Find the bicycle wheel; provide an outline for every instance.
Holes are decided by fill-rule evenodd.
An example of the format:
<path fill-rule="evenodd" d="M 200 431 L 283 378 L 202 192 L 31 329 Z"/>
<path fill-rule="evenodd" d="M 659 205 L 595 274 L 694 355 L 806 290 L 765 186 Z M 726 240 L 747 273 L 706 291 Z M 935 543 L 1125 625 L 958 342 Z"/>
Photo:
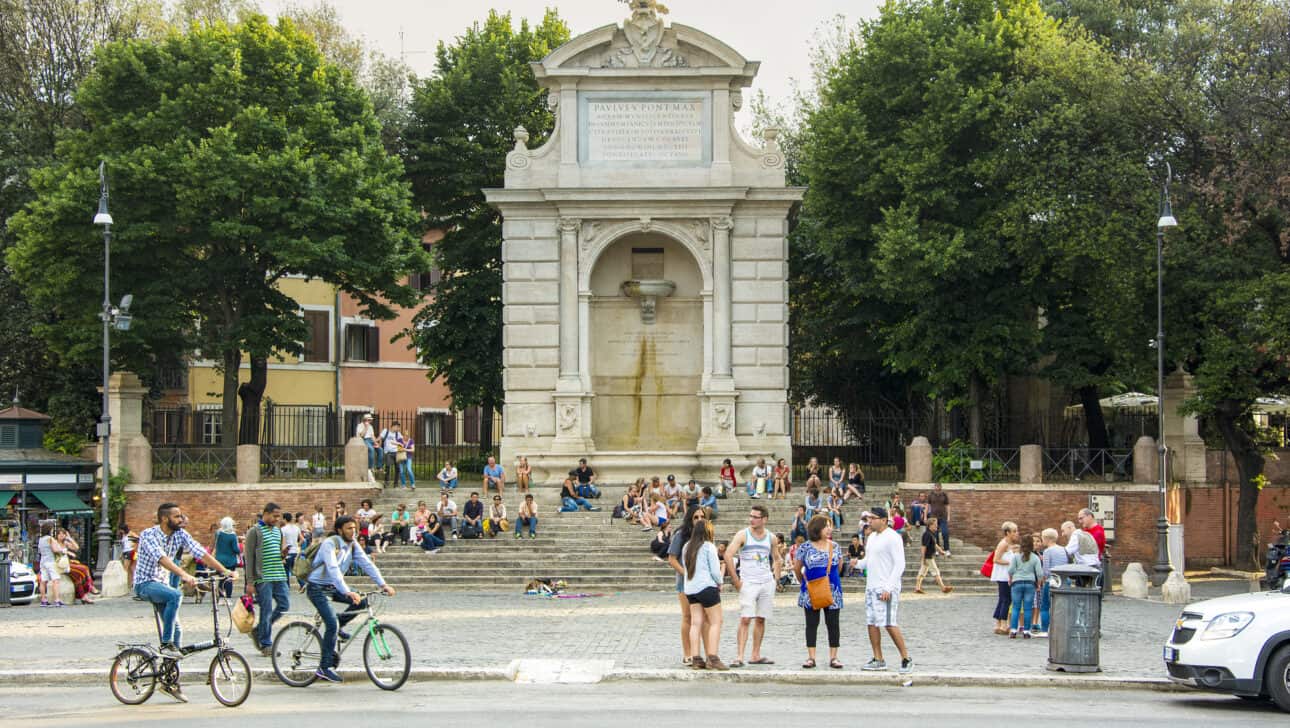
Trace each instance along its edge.
<path fill-rule="evenodd" d="M 297 621 L 288 624 L 280 630 L 273 642 L 271 658 L 275 674 L 282 682 L 292 687 L 305 687 L 313 683 L 317 678 L 315 673 L 321 662 L 322 648 L 320 635 L 310 622 Z"/>
<path fill-rule="evenodd" d="M 153 666 L 153 656 L 146 650 L 139 648 L 127 648 L 118 653 L 110 669 L 109 684 L 114 697 L 124 704 L 131 705 L 141 704 L 148 700 L 154 692 L 157 680 L 156 671 Z"/>
<path fill-rule="evenodd" d="M 385 690 L 398 690 L 406 681 L 410 673 L 411 657 L 408 642 L 402 633 L 395 627 L 388 625 L 377 625 L 370 630 L 364 641 L 363 652 L 364 667 L 371 681 L 378 687 Z"/>
<path fill-rule="evenodd" d="M 211 690 L 215 698 L 222 704 L 228 707 L 236 707 L 246 700 L 251 690 L 252 674 L 248 663 L 240 653 L 231 649 L 221 649 L 211 661 L 208 674 Z"/>

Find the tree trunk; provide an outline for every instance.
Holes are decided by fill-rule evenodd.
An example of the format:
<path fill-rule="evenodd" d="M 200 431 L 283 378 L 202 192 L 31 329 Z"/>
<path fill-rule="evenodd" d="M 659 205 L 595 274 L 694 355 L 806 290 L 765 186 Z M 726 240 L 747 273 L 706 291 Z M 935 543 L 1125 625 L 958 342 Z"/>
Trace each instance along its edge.
<path fill-rule="evenodd" d="M 239 442 L 238 435 L 239 430 L 238 411 L 238 384 L 241 355 L 240 349 L 233 348 L 224 350 L 222 355 L 223 363 L 223 386 L 222 399 L 223 407 L 221 417 L 221 445 L 227 447 L 233 447 Z"/>
<path fill-rule="evenodd" d="M 1106 456 L 1104 451 L 1109 447 L 1109 439 L 1105 420 L 1100 403 L 1100 390 L 1095 384 L 1079 388 L 1078 392 L 1084 412 L 1090 458 L 1089 467 L 1096 474 L 1103 474 L 1106 463 Z"/>
<path fill-rule="evenodd" d="M 1235 557 L 1237 568 L 1261 569 L 1260 554 L 1261 549 L 1257 541 L 1257 507 L 1259 492 L 1255 479 L 1261 474 L 1265 460 L 1241 418 L 1249 418 L 1242 403 L 1231 400 L 1224 400 L 1218 403 L 1215 412 L 1216 424 L 1223 438 L 1226 449 L 1233 457 L 1237 467 L 1239 492 L 1237 518 L 1236 552 Z"/>
<path fill-rule="evenodd" d="M 241 400 L 240 444 L 259 444 L 260 428 L 259 418 L 262 399 L 267 385 L 267 356 L 251 356 L 250 361 L 250 378 L 248 382 L 240 385 L 237 392 Z"/>
<path fill-rule="evenodd" d="M 983 447 L 982 404 L 984 385 L 979 375 L 974 373 L 970 376 L 969 385 L 969 437 L 973 446 L 977 448 Z"/>

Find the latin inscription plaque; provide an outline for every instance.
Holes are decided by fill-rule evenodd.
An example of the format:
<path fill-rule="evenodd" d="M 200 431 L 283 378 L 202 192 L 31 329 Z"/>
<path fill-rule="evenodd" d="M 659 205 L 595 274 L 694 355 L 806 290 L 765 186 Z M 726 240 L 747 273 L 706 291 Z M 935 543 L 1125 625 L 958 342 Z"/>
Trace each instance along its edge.
<path fill-rule="evenodd" d="M 579 150 L 580 162 L 587 164 L 629 165 L 637 163 L 673 166 L 692 166 L 708 164 L 711 159 L 711 131 L 709 98 L 707 94 L 689 95 L 672 93 L 662 94 L 634 94 L 626 96 L 610 92 L 585 94 L 581 98 L 581 108 Z"/>

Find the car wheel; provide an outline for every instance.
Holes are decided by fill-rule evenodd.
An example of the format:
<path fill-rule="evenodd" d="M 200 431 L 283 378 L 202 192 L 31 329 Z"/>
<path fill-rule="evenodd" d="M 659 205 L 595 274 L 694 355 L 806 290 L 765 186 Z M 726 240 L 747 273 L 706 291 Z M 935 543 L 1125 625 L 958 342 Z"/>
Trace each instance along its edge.
<path fill-rule="evenodd" d="M 1273 702 L 1283 711 L 1290 712 L 1290 645 L 1285 645 L 1276 651 L 1269 660 L 1265 668 L 1264 685 L 1266 692 Z"/>

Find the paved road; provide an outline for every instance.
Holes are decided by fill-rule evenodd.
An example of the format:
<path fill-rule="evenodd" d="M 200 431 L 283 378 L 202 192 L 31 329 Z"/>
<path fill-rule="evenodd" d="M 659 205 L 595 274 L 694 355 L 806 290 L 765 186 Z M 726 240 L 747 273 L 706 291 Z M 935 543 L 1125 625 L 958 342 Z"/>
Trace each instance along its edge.
<path fill-rule="evenodd" d="M 246 704 L 236 709 L 221 708 L 199 683 L 188 688 L 191 703 L 183 706 L 162 695 L 137 708 L 117 704 L 104 687 L 0 689 L 0 703 L 8 720 L 23 719 L 23 725 L 94 726 L 165 724 L 251 728 L 280 728 L 285 725 L 500 725 L 597 727 L 642 720 L 652 728 L 665 726 L 790 724 L 806 718 L 832 725 L 856 725 L 877 719 L 882 726 L 993 726 L 1047 722 L 1067 726 L 1175 726 L 1179 724 L 1214 726 L 1284 726 L 1288 717 L 1266 704 L 1251 704 L 1231 697 L 1133 690 L 1103 691 L 1061 689 L 941 688 L 861 687 L 821 690 L 801 686 L 694 683 L 604 683 L 596 685 L 522 685 L 498 682 L 413 682 L 397 693 L 385 693 L 368 684 L 328 685 L 299 690 L 258 682 Z M 490 707 L 496 711 L 488 721 L 483 714 Z"/>
<path fill-rule="evenodd" d="M 653 670 L 679 667 L 678 608 L 674 593 L 623 593 L 583 599 L 551 599 L 504 593 L 400 592 L 382 618 L 405 629 L 417 668 L 503 668 L 519 657 L 610 661 L 619 670 Z M 899 613 L 919 672 L 941 674 L 1046 676 L 1047 642 L 1041 639 L 1012 641 L 992 633 L 993 596 L 905 596 Z M 138 602 L 120 599 L 61 609 L 21 607 L 0 611 L 0 670 L 78 668 L 107 669 L 119 641 L 148 641 L 156 638 L 151 611 Z M 1112 597 L 1105 600 L 1101 654 L 1105 677 L 1162 678 L 1160 647 L 1178 613 L 1176 606 Z M 796 670 L 805 657 L 802 612 L 794 604 L 795 594 L 780 594 L 762 651 L 777 662 L 773 670 Z M 864 611 L 860 598 L 849 595 L 843 610 L 841 658 L 848 672 L 855 671 L 871 656 L 863 627 Z M 204 605 L 185 604 L 181 614 L 189 641 L 208 638 L 210 613 Z M 738 604 L 734 594 L 724 595 L 725 617 L 720 654 L 728 661 L 733 659 Z M 1239 587 L 1230 583 L 1196 584 L 1196 596 L 1207 598 Z M 312 609 L 300 595 L 293 595 L 291 617 L 312 618 Z M 234 645 L 250 655 L 250 640 L 234 633 Z M 268 659 L 249 655 L 253 666 L 268 666 Z"/>

